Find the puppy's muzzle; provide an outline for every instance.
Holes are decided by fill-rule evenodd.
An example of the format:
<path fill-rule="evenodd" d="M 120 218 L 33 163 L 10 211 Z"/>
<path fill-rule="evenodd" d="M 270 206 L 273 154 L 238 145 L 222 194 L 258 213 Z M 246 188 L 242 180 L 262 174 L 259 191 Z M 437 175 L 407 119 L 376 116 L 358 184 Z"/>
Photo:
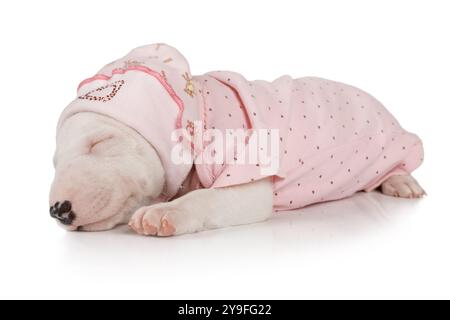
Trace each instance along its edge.
<path fill-rule="evenodd" d="M 74 220 L 76 217 L 75 213 L 72 211 L 72 207 L 71 202 L 66 200 L 67 201 L 61 202 L 63 203 L 57 202 L 52 206 L 50 208 L 50 216 L 65 225 L 71 225 Z"/>

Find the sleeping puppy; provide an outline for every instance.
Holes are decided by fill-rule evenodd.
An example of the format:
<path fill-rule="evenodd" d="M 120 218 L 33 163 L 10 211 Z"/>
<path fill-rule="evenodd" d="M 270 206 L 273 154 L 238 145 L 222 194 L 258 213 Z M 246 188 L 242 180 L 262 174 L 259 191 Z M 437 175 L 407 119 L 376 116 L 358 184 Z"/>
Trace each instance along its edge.
<path fill-rule="evenodd" d="M 386 195 L 408 198 L 420 198 L 426 193 L 410 174 L 423 162 L 422 141 L 415 135 L 404 130 L 382 104 L 365 92 L 349 85 L 323 79 L 282 77 L 272 82 L 247 80 L 237 73 L 218 71 L 199 76 L 191 76 L 187 62 L 177 50 L 163 43 L 136 48 L 126 56 L 105 66 L 98 74 L 83 81 L 78 88 L 78 97 L 62 112 L 57 129 L 57 145 L 54 158 L 55 176 L 50 193 L 50 215 L 66 230 L 94 231 L 107 230 L 126 222 L 137 234 L 153 236 L 170 236 L 217 228 L 263 221 L 280 212 L 301 208 L 311 204 L 345 198 L 359 191 L 369 192 L 379 188 Z"/>

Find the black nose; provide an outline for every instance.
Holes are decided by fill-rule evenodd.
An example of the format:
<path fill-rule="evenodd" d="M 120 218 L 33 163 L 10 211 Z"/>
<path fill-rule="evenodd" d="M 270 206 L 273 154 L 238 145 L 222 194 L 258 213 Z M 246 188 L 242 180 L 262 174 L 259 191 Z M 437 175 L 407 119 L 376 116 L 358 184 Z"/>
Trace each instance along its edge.
<path fill-rule="evenodd" d="M 65 201 L 61 204 L 60 202 L 56 202 L 55 205 L 54 205 L 50 207 L 50 216 L 55 219 L 56 219 L 65 225 L 71 225 L 73 221 L 76 217 L 75 213 L 72 210 L 72 206 L 70 201 Z"/>

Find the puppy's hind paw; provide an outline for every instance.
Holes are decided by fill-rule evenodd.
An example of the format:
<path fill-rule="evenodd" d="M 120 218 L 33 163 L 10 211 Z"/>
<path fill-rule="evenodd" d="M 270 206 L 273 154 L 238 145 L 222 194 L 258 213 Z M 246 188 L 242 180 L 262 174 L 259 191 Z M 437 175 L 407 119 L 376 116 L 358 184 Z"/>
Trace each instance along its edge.
<path fill-rule="evenodd" d="M 416 180 L 410 175 L 398 175 L 389 177 L 381 186 L 382 193 L 391 196 L 395 197 L 410 198 L 422 198 L 426 193 Z"/>

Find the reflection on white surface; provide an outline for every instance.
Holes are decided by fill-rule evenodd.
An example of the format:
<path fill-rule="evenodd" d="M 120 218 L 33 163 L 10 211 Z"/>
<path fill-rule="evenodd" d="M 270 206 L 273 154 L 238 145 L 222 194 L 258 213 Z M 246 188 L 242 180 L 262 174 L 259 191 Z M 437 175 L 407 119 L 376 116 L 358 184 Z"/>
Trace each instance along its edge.
<path fill-rule="evenodd" d="M 170 238 L 138 237 L 125 226 L 112 231 L 99 233 L 69 233 L 62 238 L 66 250 L 72 258 L 74 252 L 79 252 L 94 259 L 98 256 L 98 246 L 102 247 L 103 255 L 114 257 L 118 249 L 127 251 L 130 256 L 137 256 L 144 261 L 154 262 L 155 255 L 142 253 L 148 251 L 160 254 L 169 259 L 179 259 L 183 257 L 211 258 L 220 259 L 228 255 L 240 255 L 244 260 L 248 253 L 265 255 L 268 250 L 292 252 L 307 252 L 321 246 L 326 245 L 332 246 L 347 241 L 357 240 L 377 233 L 387 228 L 395 226 L 396 222 L 418 206 L 420 201 L 414 200 L 395 199 L 376 193 L 359 193 L 353 197 L 341 200 L 310 206 L 297 211 L 280 213 L 269 221 L 257 224 L 209 231 L 191 235 L 186 235 Z"/>
<path fill-rule="evenodd" d="M 125 227 L 102 233 L 70 233 L 57 229 L 50 220 L 41 221 L 41 230 L 28 229 L 31 242 L 7 248 L 2 268 L 7 270 L 0 275 L 3 284 L 9 287 L 8 293 L 0 291 L 2 295 L 10 297 L 89 298 L 319 298 L 434 297 L 448 293 L 449 280 L 445 276 L 449 265 L 447 248 L 449 236 L 439 231 L 445 227 L 428 218 L 424 208 L 430 207 L 430 198 L 419 200 L 394 199 L 377 193 L 360 193 L 351 198 L 312 206 L 290 213 L 281 214 L 268 222 L 164 239 L 137 236 Z M 447 216 L 435 214 L 435 218 Z"/>

